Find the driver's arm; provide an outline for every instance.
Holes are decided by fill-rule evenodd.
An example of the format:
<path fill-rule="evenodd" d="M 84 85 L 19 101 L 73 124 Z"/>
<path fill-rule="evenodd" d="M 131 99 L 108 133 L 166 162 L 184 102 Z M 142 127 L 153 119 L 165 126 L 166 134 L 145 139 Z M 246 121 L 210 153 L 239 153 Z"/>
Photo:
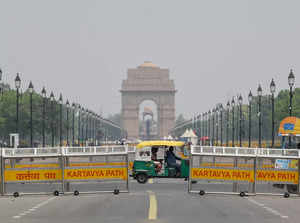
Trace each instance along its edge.
<path fill-rule="evenodd" d="M 174 155 L 176 159 L 177 160 L 181 160 L 181 158 L 177 156 L 174 154 Z"/>

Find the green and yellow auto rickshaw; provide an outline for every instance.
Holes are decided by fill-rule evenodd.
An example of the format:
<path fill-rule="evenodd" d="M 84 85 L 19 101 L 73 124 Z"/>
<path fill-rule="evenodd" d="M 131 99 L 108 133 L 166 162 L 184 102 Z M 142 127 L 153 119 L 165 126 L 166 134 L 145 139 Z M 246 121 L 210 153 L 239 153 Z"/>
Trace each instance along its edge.
<path fill-rule="evenodd" d="M 136 150 L 135 159 L 133 165 L 133 169 L 132 176 L 140 183 L 146 183 L 149 178 L 189 178 L 189 144 L 185 144 L 185 142 L 179 141 L 145 141 L 140 143 L 136 146 Z M 176 155 L 176 158 L 180 160 L 175 167 L 167 165 L 167 159 L 171 152 Z"/>

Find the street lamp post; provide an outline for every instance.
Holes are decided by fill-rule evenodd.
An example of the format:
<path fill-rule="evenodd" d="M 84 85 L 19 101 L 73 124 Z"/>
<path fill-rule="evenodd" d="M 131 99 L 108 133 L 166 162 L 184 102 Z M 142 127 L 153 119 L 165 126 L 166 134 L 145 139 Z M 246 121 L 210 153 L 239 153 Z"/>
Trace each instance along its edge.
<path fill-rule="evenodd" d="M 220 143 L 222 147 L 223 145 L 223 105 L 221 104 L 219 105 L 220 117 L 220 129 L 221 127 L 220 132 Z"/>
<path fill-rule="evenodd" d="M 75 111 L 76 107 L 75 103 L 72 103 L 72 146 L 74 146 L 75 140 Z"/>
<path fill-rule="evenodd" d="M 81 122 L 80 124 L 81 120 L 81 107 L 82 106 L 78 105 L 78 146 L 80 146 L 80 142 L 81 128 Z"/>
<path fill-rule="evenodd" d="M 208 114 L 208 129 L 209 143 L 211 146 L 211 137 L 210 124 L 211 112 L 209 109 Z"/>
<path fill-rule="evenodd" d="M 202 114 L 200 114 L 198 115 L 199 125 L 199 133 L 200 145 L 202 145 L 202 143 L 201 139 L 203 134 L 203 130 L 202 125 L 203 124 L 202 121 Z"/>
<path fill-rule="evenodd" d="M 51 107 L 51 135 L 52 147 L 54 147 L 54 99 L 55 101 L 54 96 L 52 91 L 50 95 Z"/>
<path fill-rule="evenodd" d="M 43 86 L 42 93 L 41 91 L 43 100 L 42 116 L 42 143 L 44 149 L 45 146 L 45 116 L 46 110 L 45 112 L 46 98 L 46 91 L 44 87 Z"/>
<path fill-rule="evenodd" d="M 274 148 L 274 141 L 275 135 L 274 130 L 275 126 L 274 117 L 274 95 L 276 88 L 276 86 L 274 80 L 272 79 L 270 86 L 271 97 L 272 103 L 272 141 L 271 148 Z"/>
<path fill-rule="evenodd" d="M 62 95 L 61 93 L 59 98 L 60 110 L 60 147 L 62 147 L 63 139 L 62 124 L 62 108 L 63 100 Z"/>
<path fill-rule="evenodd" d="M 219 111 L 218 104 L 215 109 L 216 117 L 216 146 L 220 145 L 218 143 L 219 137 L 218 139 L 219 133 Z"/>
<path fill-rule="evenodd" d="M 248 141 L 248 146 L 250 149 L 251 145 L 251 130 L 252 132 L 251 128 L 251 124 L 252 120 L 250 119 L 252 119 L 251 114 L 252 100 L 253 98 L 251 90 L 250 91 L 248 96 L 249 106 L 249 129 L 248 138 L 249 136 Z"/>
<path fill-rule="evenodd" d="M 85 139 L 85 143 L 87 147 L 88 146 L 89 134 L 89 127 L 90 129 L 89 122 L 89 118 L 90 120 L 89 116 L 89 112 L 90 113 L 88 109 L 86 109 L 86 130 L 85 128 L 86 132 L 85 137 L 86 135 Z"/>
<path fill-rule="evenodd" d="M 81 116 L 82 121 L 81 125 L 82 129 L 81 127 L 81 140 L 83 145 L 84 143 L 84 138 L 85 140 L 84 133 L 85 121 L 87 121 L 83 118 L 85 117 L 85 113 L 84 112 L 85 110 L 82 106 L 81 108 L 81 113 L 82 111 Z"/>
<path fill-rule="evenodd" d="M 226 125 L 226 145 L 228 148 L 229 144 L 229 121 L 230 123 L 229 119 L 230 107 L 230 102 L 228 101 L 226 105 L 227 110 Z"/>
<path fill-rule="evenodd" d="M 207 131 L 207 112 L 204 112 L 203 115 L 203 122 L 204 132 L 204 136 L 202 142 L 203 140 L 205 141 L 201 143 L 205 145 L 206 145 Z"/>
<path fill-rule="evenodd" d="M 240 114 L 239 117 L 240 115 L 239 120 L 239 146 L 242 147 L 242 104 L 243 100 L 241 95 L 238 97 L 239 107 Z"/>
<path fill-rule="evenodd" d="M 18 135 L 19 131 L 19 89 L 21 85 L 21 80 L 19 76 L 19 73 L 17 73 L 17 75 L 15 79 L 15 86 L 17 91 L 16 94 L 17 92 L 16 105 L 16 132 Z"/>
<path fill-rule="evenodd" d="M 66 102 L 67 114 L 66 119 L 67 117 L 67 127 L 66 125 L 67 131 L 67 138 L 66 136 L 67 140 L 66 138 L 67 142 L 67 146 L 69 146 L 69 112 L 70 104 L 68 100 Z"/>
<path fill-rule="evenodd" d="M 212 146 L 216 145 L 215 144 L 215 112 L 216 114 L 214 107 L 212 110 Z"/>
<path fill-rule="evenodd" d="M 28 88 L 30 95 L 30 143 L 32 149 L 33 147 L 33 111 L 32 100 L 33 92 L 34 88 L 32 83 L 31 80 Z"/>
<path fill-rule="evenodd" d="M 1 67 L 0 70 L 0 86 L 1 84 L 0 88 L 0 92 L 2 96 L 3 92 L 4 84 L 3 86 L 1 82 L 2 80 L 2 75 L 3 73 Z"/>
<path fill-rule="evenodd" d="M 234 118 L 235 102 L 234 97 L 233 97 L 231 102 L 232 110 L 232 147 L 235 147 L 234 138 L 235 134 L 235 130 L 234 125 L 235 127 Z M 236 192 L 237 190 L 237 182 L 234 182 L 233 185 L 233 192 Z M 237 158 L 234 158 L 234 167 L 237 167 Z"/>
<path fill-rule="evenodd" d="M 235 102 L 234 97 L 233 97 L 231 102 L 232 112 L 232 147 L 236 146 L 235 145 L 234 140 L 235 130 L 234 125 L 235 127 L 234 120 L 234 116 Z"/>
<path fill-rule="evenodd" d="M 258 109 L 259 125 L 259 140 L 258 145 L 260 149 L 261 147 L 261 132 L 262 122 L 261 107 L 261 103 L 262 89 L 260 83 L 257 90 L 258 98 Z"/>
<path fill-rule="evenodd" d="M 291 68 L 288 78 L 288 83 L 290 87 L 290 96 L 289 111 L 289 115 L 291 118 L 292 114 L 292 106 L 293 90 L 292 92 L 295 81 L 295 77 L 293 73 L 293 71 Z M 291 148 L 291 136 L 289 136 L 289 148 Z"/>

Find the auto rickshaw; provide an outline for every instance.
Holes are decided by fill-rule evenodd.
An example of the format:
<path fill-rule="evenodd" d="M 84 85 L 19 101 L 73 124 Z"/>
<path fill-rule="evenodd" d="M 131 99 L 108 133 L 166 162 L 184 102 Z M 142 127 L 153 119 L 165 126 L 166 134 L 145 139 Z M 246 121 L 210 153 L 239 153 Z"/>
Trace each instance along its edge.
<path fill-rule="evenodd" d="M 132 175 L 138 182 L 143 184 L 147 182 L 149 178 L 189 178 L 189 145 L 184 142 L 180 141 L 145 141 L 140 143 L 136 147 L 136 154 L 133 166 L 133 170 Z M 167 156 L 169 149 L 173 147 L 175 155 L 181 159 L 180 170 L 179 172 L 175 167 L 171 167 L 167 165 Z"/>

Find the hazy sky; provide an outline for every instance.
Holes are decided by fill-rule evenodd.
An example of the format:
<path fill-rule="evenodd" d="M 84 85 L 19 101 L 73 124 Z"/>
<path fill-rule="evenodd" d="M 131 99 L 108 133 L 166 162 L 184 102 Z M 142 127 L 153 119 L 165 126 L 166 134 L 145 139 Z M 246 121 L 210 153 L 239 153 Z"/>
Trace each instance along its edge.
<path fill-rule="evenodd" d="M 176 98 L 176 114 L 183 113 L 188 117 L 197 112 L 203 112 L 220 102 L 224 103 L 232 96 L 242 92 L 245 100 L 250 88 L 256 93 L 258 82 L 262 84 L 264 93 L 269 93 L 269 84 L 273 77 L 278 88 L 287 88 L 287 78 L 290 68 L 295 69 L 296 87 L 300 82 L 300 1 L 280 0 L 209 0 L 205 1 L 171 0 L 129 0 L 109 1 L 95 0 L 0 0 L 0 66 L 4 72 L 4 81 L 13 84 L 16 72 L 21 72 L 22 88 L 27 88 L 31 79 L 37 92 L 40 92 L 42 87 L 46 87 L 49 94 L 52 89 L 56 96 L 63 92 L 64 99 L 77 102 L 98 112 L 101 108 L 104 114 L 120 112 L 121 106 L 120 88 L 122 79 L 126 78 L 127 68 L 135 68 L 147 59 L 161 67 L 170 69 L 171 78 L 175 80 L 175 84 L 178 91 Z"/>

